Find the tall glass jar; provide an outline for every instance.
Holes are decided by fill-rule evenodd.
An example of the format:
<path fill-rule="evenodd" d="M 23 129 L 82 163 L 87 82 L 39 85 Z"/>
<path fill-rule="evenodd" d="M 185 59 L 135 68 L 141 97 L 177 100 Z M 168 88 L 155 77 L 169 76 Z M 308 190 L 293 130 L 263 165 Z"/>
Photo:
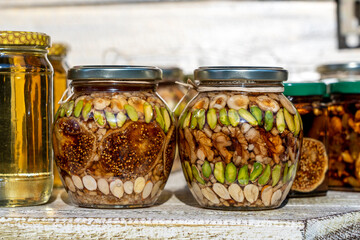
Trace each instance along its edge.
<path fill-rule="evenodd" d="M 179 123 L 179 150 L 184 174 L 193 195 L 200 205 L 208 208 L 242 210 L 254 210 L 275 208 L 280 206 L 289 192 L 296 173 L 303 133 L 301 119 L 295 108 L 291 103 L 282 93 L 284 89 L 282 83 L 287 80 L 288 72 L 282 68 L 250 67 L 202 67 L 195 70 L 194 76 L 196 88 L 198 94 L 187 106 L 181 115 Z"/>
<path fill-rule="evenodd" d="M 360 81 L 342 81 L 337 83 L 331 84 L 331 97 L 332 101 L 329 107 L 329 188 L 335 190 L 360 191 Z"/>
<path fill-rule="evenodd" d="M 0 145 L 1 152 L 0 159 L 0 206 L 22 206 L 40 204 L 47 202 L 51 194 L 53 182 L 50 137 L 50 130 L 53 113 L 52 98 L 52 78 L 53 70 L 47 58 L 47 49 L 50 44 L 50 37 L 43 33 L 27 32 L 0 31 L 0 76 L 1 80 L 0 103 L 0 124 L 1 128 Z"/>
<path fill-rule="evenodd" d="M 288 82 L 284 84 L 285 88 L 284 95 L 287 96 L 297 109 L 303 121 L 304 135 L 301 156 L 297 173 L 289 196 L 299 197 L 320 196 L 326 195 L 328 188 L 328 179 L 327 175 L 328 171 L 327 138 L 327 127 L 328 117 L 327 108 L 323 101 L 323 97 L 326 93 L 326 87 L 325 83 L 319 82 Z"/>
<path fill-rule="evenodd" d="M 66 73 L 67 75 L 68 66 L 65 60 L 67 53 L 67 47 L 65 44 L 57 43 L 52 43 L 52 46 L 48 50 L 48 58 L 52 66 L 53 66 L 54 74 L 53 80 L 54 84 L 54 90 L 53 94 L 54 98 L 54 114 L 58 109 L 59 105 L 58 103 L 63 93 L 67 87 L 67 78 Z M 54 169 L 54 187 L 62 187 L 62 183 L 58 172 L 56 166 Z"/>
<path fill-rule="evenodd" d="M 170 173 L 175 155 L 176 143 L 174 118 L 171 111 L 161 99 L 155 91 L 157 84 L 161 79 L 161 70 L 154 67 L 130 66 L 80 66 L 69 69 L 68 75 L 73 92 L 61 106 L 56 114 L 53 130 L 53 144 L 56 163 L 61 177 L 72 202 L 78 206 L 106 208 L 126 208 L 152 206 L 162 191 Z"/>

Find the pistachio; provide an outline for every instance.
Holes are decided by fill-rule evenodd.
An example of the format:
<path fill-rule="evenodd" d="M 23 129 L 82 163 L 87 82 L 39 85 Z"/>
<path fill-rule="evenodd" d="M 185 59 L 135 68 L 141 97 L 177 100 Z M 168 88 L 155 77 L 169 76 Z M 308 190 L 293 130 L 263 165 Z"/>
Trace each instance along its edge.
<path fill-rule="evenodd" d="M 286 183 L 287 181 L 287 179 L 288 175 L 287 177 L 288 173 L 288 166 L 287 161 L 284 166 L 283 177 L 283 183 Z"/>
<path fill-rule="evenodd" d="M 212 189 L 213 187 L 213 190 L 217 195 L 223 199 L 227 200 L 231 199 L 231 198 L 227 189 L 226 188 L 226 187 L 219 183 L 214 183 Z"/>
<path fill-rule="evenodd" d="M 64 107 L 64 103 L 61 107 L 60 105 L 59 111 L 59 115 L 60 117 L 64 117 L 66 112 Z"/>
<path fill-rule="evenodd" d="M 116 118 L 114 114 L 111 112 L 106 111 L 105 113 L 106 119 L 109 124 L 110 127 L 112 128 L 116 128 L 117 126 L 116 122 Z"/>
<path fill-rule="evenodd" d="M 165 122 L 163 117 L 161 113 L 161 111 L 159 107 L 155 105 L 155 107 L 156 117 L 155 119 L 156 121 L 163 130 L 165 129 Z"/>
<path fill-rule="evenodd" d="M 238 112 L 241 118 L 245 119 L 248 123 L 254 126 L 257 126 L 258 124 L 258 123 L 254 116 L 249 112 L 245 109 L 242 108 L 238 110 Z"/>
<path fill-rule="evenodd" d="M 125 114 L 121 112 L 119 112 L 116 117 L 117 121 L 117 123 L 118 127 L 122 127 L 125 122 L 127 118 Z"/>
<path fill-rule="evenodd" d="M 254 105 L 255 106 L 251 106 L 250 109 L 252 115 L 254 116 L 258 123 L 258 125 L 262 125 L 263 124 L 262 119 L 263 115 L 262 117 L 262 112 L 260 108 L 259 107 Z"/>
<path fill-rule="evenodd" d="M 212 170 L 209 162 L 205 160 L 203 165 L 202 166 L 202 172 L 204 177 L 209 178 L 212 172 Z"/>
<path fill-rule="evenodd" d="M 83 100 L 79 100 L 76 105 L 74 111 L 74 115 L 75 117 L 79 117 L 81 113 L 81 111 L 84 105 L 84 101 Z"/>
<path fill-rule="evenodd" d="M 279 182 L 281 175 L 281 165 L 277 165 L 273 168 L 272 173 L 272 187 L 273 187 Z"/>
<path fill-rule="evenodd" d="M 188 112 L 185 118 L 184 117 L 184 121 L 182 127 L 184 128 L 189 127 L 190 121 L 190 120 L 192 116 L 191 112 Z"/>
<path fill-rule="evenodd" d="M 170 116 L 168 112 L 165 107 L 162 107 L 160 108 L 164 122 L 164 131 L 166 134 L 169 129 L 171 125 L 171 121 Z"/>
<path fill-rule="evenodd" d="M 294 123 L 295 127 L 294 136 L 296 136 L 300 133 L 301 127 L 301 120 L 302 122 L 300 114 L 296 111 L 296 114 L 294 116 Z"/>
<path fill-rule="evenodd" d="M 234 127 L 236 127 L 240 122 L 240 117 L 237 112 L 237 111 L 233 109 L 229 109 L 228 113 L 228 117 L 231 125 Z"/>
<path fill-rule="evenodd" d="M 244 193 L 246 200 L 250 203 L 254 203 L 257 199 L 259 194 L 259 190 L 257 186 L 253 184 L 248 184 L 250 185 L 246 185 L 244 189 Z"/>
<path fill-rule="evenodd" d="M 70 117 L 73 112 L 74 106 L 75 104 L 73 100 L 72 100 L 65 105 L 66 115 L 68 117 Z"/>
<path fill-rule="evenodd" d="M 282 94 L 279 95 L 280 102 L 287 111 L 294 115 L 296 114 L 296 110 L 295 108 L 289 100 L 288 98 L 287 98 Z"/>
<path fill-rule="evenodd" d="M 185 168 L 185 164 L 181 164 L 181 165 L 183 172 L 186 182 L 191 182 L 191 181 L 188 176 L 187 171 Z"/>
<path fill-rule="evenodd" d="M 73 182 L 69 176 L 66 176 L 65 179 L 65 183 L 68 188 L 71 192 L 75 192 L 76 190 L 76 189 Z"/>
<path fill-rule="evenodd" d="M 60 114 L 60 112 L 62 108 L 60 107 L 56 112 L 55 117 L 54 115 L 54 120 L 55 122 L 58 118 Z"/>
<path fill-rule="evenodd" d="M 210 105 L 209 107 L 212 108 L 217 109 L 221 109 L 225 107 L 226 105 L 227 99 L 228 99 L 227 95 L 223 94 L 219 94 L 221 95 L 217 95 L 211 100 Z"/>
<path fill-rule="evenodd" d="M 224 175 L 224 166 L 222 162 L 216 162 L 214 168 L 214 175 L 216 180 L 221 183 L 224 183 L 225 180 Z"/>
<path fill-rule="evenodd" d="M 200 184 L 205 185 L 205 182 L 203 178 L 201 177 L 197 168 L 195 165 L 192 165 L 192 172 L 194 177 Z"/>
<path fill-rule="evenodd" d="M 146 123 L 150 123 L 153 117 L 153 110 L 151 104 L 147 103 L 149 102 L 144 102 L 143 107 L 143 109 L 145 117 L 145 121 Z"/>
<path fill-rule="evenodd" d="M 204 109 L 200 109 L 197 113 L 196 115 L 199 129 L 202 130 L 205 124 L 205 111 Z"/>
<path fill-rule="evenodd" d="M 294 133 L 295 132 L 295 128 L 294 119 L 292 115 L 288 112 L 286 108 L 284 108 L 284 114 L 285 120 L 289 130 Z"/>
<path fill-rule="evenodd" d="M 238 180 L 239 184 L 243 185 L 247 185 L 249 181 L 248 165 L 244 165 L 244 166 L 240 168 L 238 176 Z"/>
<path fill-rule="evenodd" d="M 85 122 L 86 121 L 87 121 L 90 115 L 90 113 L 92 106 L 91 102 L 87 102 L 84 107 L 82 112 L 82 116 Z"/>
<path fill-rule="evenodd" d="M 296 167 L 295 163 L 294 165 L 293 163 L 289 168 L 287 176 L 287 181 L 290 181 L 292 178 L 294 174 L 295 176 Z"/>
<path fill-rule="evenodd" d="M 99 111 L 95 110 L 94 113 L 94 118 L 96 123 L 101 127 L 105 126 L 106 122 L 106 119 L 102 111 Z"/>
<path fill-rule="evenodd" d="M 189 162 L 188 161 L 184 161 L 186 162 L 184 163 L 187 174 L 191 183 L 192 179 L 193 181 L 193 176 L 191 167 Z"/>
<path fill-rule="evenodd" d="M 273 112 L 271 111 L 266 111 L 265 114 L 265 118 L 264 116 L 265 122 L 265 123 L 264 127 L 266 131 L 270 131 L 273 127 L 273 120 L 274 122 Z"/>
<path fill-rule="evenodd" d="M 231 162 L 232 163 L 227 164 L 225 171 L 225 178 L 227 181 L 227 182 L 231 183 L 235 181 L 236 180 L 237 170 L 235 164 Z"/>
<path fill-rule="evenodd" d="M 227 110 L 224 108 L 220 110 L 219 115 L 219 119 L 222 124 L 226 126 L 230 125 L 230 122 L 227 114 Z"/>
<path fill-rule="evenodd" d="M 278 131 L 281 133 L 285 130 L 286 125 L 285 124 L 284 112 L 283 109 L 280 109 L 277 114 L 276 117 L 276 123 Z"/>
<path fill-rule="evenodd" d="M 261 163 L 255 162 L 257 163 L 254 163 L 252 172 L 250 174 L 250 181 L 255 181 L 258 177 L 259 176 L 260 176 L 263 170 L 263 167 Z"/>
<path fill-rule="evenodd" d="M 263 185 L 267 184 L 270 178 L 271 172 L 271 168 L 269 164 L 267 164 L 263 173 L 259 178 L 258 180 L 258 184 Z"/>
<path fill-rule="evenodd" d="M 249 102 L 249 98 L 247 96 L 243 95 L 233 95 L 227 100 L 227 104 L 229 108 L 233 109 L 238 110 L 242 108 L 247 109 L 248 107 Z"/>
<path fill-rule="evenodd" d="M 197 115 L 198 109 L 196 109 L 193 113 L 191 117 L 190 126 L 191 129 L 195 129 L 197 125 Z"/>
<path fill-rule="evenodd" d="M 228 189 L 230 195 L 235 201 L 239 202 L 243 202 L 244 198 L 244 196 L 243 192 L 241 188 L 238 184 L 237 184 L 234 183 L 230 185 Z"/>
<path fill-rule="evenodd" d="M 217 123 L 217 119 L 216 110 L 214 108 L 210 108 L 207 113 L 207 122 L 208 124 L 211 129 L 215 129 Z"/>
<path fill-rule="evenodd" d="M 132 106 L 128 104 L 127 103 L 124 107 L 129 118 L 133 121 L 137 121 L 138 119 L 138 115 L 136 109 Z"/>

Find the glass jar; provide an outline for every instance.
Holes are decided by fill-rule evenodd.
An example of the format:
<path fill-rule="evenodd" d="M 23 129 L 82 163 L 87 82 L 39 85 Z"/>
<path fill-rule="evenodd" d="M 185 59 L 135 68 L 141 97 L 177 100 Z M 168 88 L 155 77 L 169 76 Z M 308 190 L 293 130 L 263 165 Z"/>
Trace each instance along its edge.
<path fill-rule="evenodd" d="M 54 84 L 54 90 L 53 94 L 54 98 L 54 114 L 60 105 L 58 103 L 67 87 L 67 78 L 66 74 L 68 69 L 68 66 L 65 61 L 65 58 L 67 54 L 67 47 L 65 44 L 57 43 L 53 43 L 51 47 L 48 50 L 48 58 L 52 66 L 53 66 L 54 74 L 53 80 Z M 60 179 L 59 174 L 56 167 L 54 169 L 54 187 L 62 187 L 62 183 Z"/>
<path fill-rule="evenodd" d="M 290 196 L 298 197 L 321 196 L 325 196 L 328 189 L 328 179 L 327 175 L 328 169 L 327 142 L 327 125 L 328 119 L 327 108 L 323 102 L 323 97 L 326 93 L 326 87 L 325 83 L 319 82 L 289 82 L 284 84 L 285 88 L 284 94 L 294 105 L 302 118 L 303 124 L 303 142 L 300 156 L 299 165 L 295 179 L 291 189 Z"/>
<path fill-rule="evenodd" d="M 290 190 L 296 171 L 301 146 L 302 134 L 302 126 L 301 119 L 295 108 L 291 103 L 282 93 L 284 89 L 282 83 L 287 80 L 287 71 L 282 68 L 250 67 L 202 67 L 195 70 L 194 78 L 198 95 L 189 103 L 180 117 L 179 126 L 179 150 L 184 174 L 189 187 L 193 195 L 200 205 L 207 208 L 241 210 L 253 210 L 277 208 L 281 205 Z"/>
<path fill-rule="evenodd" d="M 42 33 L 30 32 L 0 31 L 0 76 L 1 80 L 0 103 L 1 114 L 0 119 L 1 132 L 0 143 L 1 154 L 0 159 L 0 206 L 22 206 L 46 203 L 51 195 L 53 181 L 50 138 L 50 127 L 53 114 L 52 100 L 52 78 L 53 70 L 47 58 L 47 49 L 50 44 L 50 37 Z"/>
<path fill-rule="evenodd" d="M 73 92 L 61 106 L 56 114 L 53 130 L 53 144 L 56 162 L 61 177 L 71 200 L 76 205 L 86 207 L 113 208 L 126 208 L 150 206 L 154 204 L 164 187 L 169 175 L 175 155 L 176 143 L 174 119 L 171 112 L 155 91 L 157 84 L 161 79 L 161 70 L 154 67 L 130 66 L 77 66 L 69 70 L 68 74 Z"/>
<path fill-rule="evenodd" d="M 331 84 L 331 96 L 332 102 L 329 107 L 329 126 L 328 130 L 329 138 L 329 188 L 333 190 L 337 190 L 360 191 L 360 81 L 343 81 L 337 83 Z"/>

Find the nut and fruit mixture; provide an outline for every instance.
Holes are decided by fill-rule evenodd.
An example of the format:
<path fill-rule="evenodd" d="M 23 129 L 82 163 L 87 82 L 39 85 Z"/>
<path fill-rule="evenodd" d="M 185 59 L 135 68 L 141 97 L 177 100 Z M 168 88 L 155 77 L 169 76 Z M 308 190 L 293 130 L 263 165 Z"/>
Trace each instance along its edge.
<path fill-rule="evenodd" d="M 208 94 L 202 93 L 194 100 L 183 114 L 179 122 L 179 132 L 180 156 L 184 174 L 190 189 L 200 205 L 208 207 L 258 208 L 256 209 L 278 207 L 289 192 L 295 173 L 301 145 L 302 125 L 300 116 L 289 100 L 283 94 L 251 94 L 235 92 L 213 92 Z"/>
<path fill-rule="evenodd" d="M 329 108 L 329 187 L 337 189 L 354 189 L 358 191 L 360 190 L 360 99 L 355 100 L 349 100 L 341 104 L 332 104 Z"/>
<path fill-rule="evenodd" d="M 173 119 L 162 101 L 149 91 L 137 92 L 93 93 L 84 93 L 73 97 L 71 101 L 64 103 L 59 109 L 55 117 L 53 133 L 53 143 L 56 162 L 66 188 L 73 201 L 82 206 L 136 206 L 149 205 L 155 202 L 166 182 L 172 166 L 175 154 L 176 142 Z"/>
<path fill-rule="evenodd" d="M 291 192 L 291 195 L 296 196 L 310 196 L 326 194 L 328 188 L 327 183 L 328 158 L 325 145 L 326 141 L 327 113 L 326 108 L 321 106 L 320 102 L 314 102 L 312 103 L 304 103 L 294 104 L 298 111 L 302 119 L 304 127 L 304 137 L 297 171 L 295 179 L 291 189 L 296 192 Z"/>

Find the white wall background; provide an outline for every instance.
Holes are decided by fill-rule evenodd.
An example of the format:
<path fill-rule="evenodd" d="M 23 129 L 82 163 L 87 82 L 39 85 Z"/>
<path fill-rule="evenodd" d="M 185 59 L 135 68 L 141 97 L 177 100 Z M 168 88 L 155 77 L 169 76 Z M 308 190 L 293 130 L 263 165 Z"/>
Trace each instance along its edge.
<path fill-rule="evenodd" d="M 207 1 L 203 2 L 176 2 L 83 6 L 64 7 L 0 8 L 0 28 L 6 30 L 19 30 L 40 31 L 51 35 L 54 42 L 66 42 L 72 47 L 67 60 L 71 65 L 90 64 L 143 64 L 161 66 L 176 65 L 189 72 L 201 65 L 268 65 L 285 67 L 290 71 L 292 80 L 317 78 L 314 74 L 315 67 L 320 63 L 360 60 L 360 50 L 338 51 L 336 40 L 336 5 L 333 1 L 313 2 L 258 2 Z"/>

